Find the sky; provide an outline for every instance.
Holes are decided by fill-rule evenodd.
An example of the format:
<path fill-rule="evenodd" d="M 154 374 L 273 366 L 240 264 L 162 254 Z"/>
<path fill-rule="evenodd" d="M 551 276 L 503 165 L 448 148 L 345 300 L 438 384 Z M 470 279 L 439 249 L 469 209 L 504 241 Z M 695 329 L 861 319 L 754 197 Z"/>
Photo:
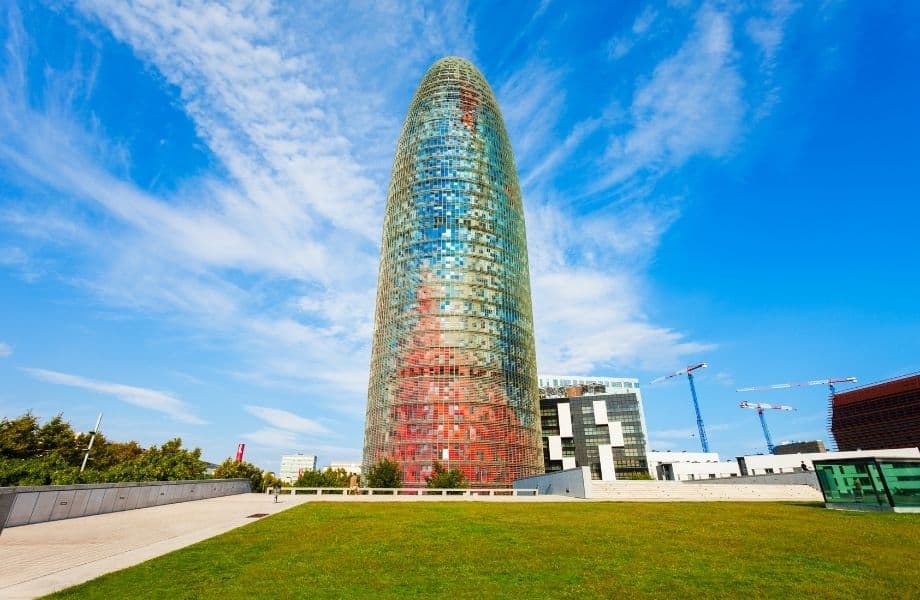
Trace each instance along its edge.
<path fill-rule="evenodd" d="M 651 450 L 699 450 L 687 380 L 648 385 L 648 381 L 692 363 L 709 363 L 695 378 L 711 448 L 725 458 L 766 451 L 756 412 L 738 408 L 740 400 L 794 405 L 797 411 L 767 414 L 774 441 L 826 439 L 827 390 L 823 386 L 737 394 L 742 386 L 852 376 L 865 383 L 920 371 L 920 275 L 918 240 L 920 151 L 920 4 L 913 2 L 772 1 L 373 3 L 308 2 L 9 1 L 0 12 L 0 417 L 64 415 L 78 431 L 90 430 L 101 410 L 106 437 L 157 445 L 176 435 L 217 463 L 247 443 L 247 459 L 275 471 L 283 453 L 317 454 L 320 464 L 360 459 L 382 218 L 396 140 L 416 85 L 432 62 L 448 54 L 466 57 L 480 68 L 496 93 L 514 149 L 525 205 L 539 372 L 634 377 L 641 381 Z"/>

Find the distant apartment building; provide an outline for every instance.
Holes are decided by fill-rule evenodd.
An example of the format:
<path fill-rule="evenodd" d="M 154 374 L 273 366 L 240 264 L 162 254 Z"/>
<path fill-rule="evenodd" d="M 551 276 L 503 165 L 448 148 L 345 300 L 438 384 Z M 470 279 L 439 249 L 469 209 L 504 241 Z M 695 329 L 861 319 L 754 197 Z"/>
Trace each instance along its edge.
<path fill-rule="evenodd" d="M 344 469 L 348 474 L 354 473 L 361 476 L 361 470 L 362 464 L 359 462 L 333 462 L 322 468 L 323 472 L 330 470 Z"/>
<path fill-rule="evenodd" d="M 740 469 L 737 461 L 721 461 L 718 454 L 714 452 L 662 452 L 652 451 L 647 454 L 650 470 L 655 478 L 661 480 L 686 481 L 722 478 L 729 477 L 736 477 L 740 475 Z"/>
<path fill-rule="evenodd" d="M 875 449 L 920 447 L 920 373 L 869 385 L 835 394 L 832 399 L 830 428 L 839 450 Z"/>
<path fill-rule="evenodd" d="M 650 474 L 647 459 L 647 435 L 638 379 L 588 376 L 538 375 L 539 386 L 544 466 L 547 472 L 558 471 L 580 467 L 589 467 L 593 479 L 606 480 L 629 477 L 633 474 Z"/>
<path fill-rule="evenodd" d="M 823 453 L 827 450 L 822 440 L 814 440 L 808 441 L 790 442 L 777 445 L 774 448 L 774 454 L 780 455 L 791 454 L 814 453 Z"/>
<path fill-rule="evenodd" d="M 870 457 L 912 458 L 920 457 L 920 450 L 915 447 L 912 448 L 897 448 L 866 451 L 849 451 L 795 454 L 778 455 L 772 454 L 751 455 L 736 457 L 742 475 L 757 475 L 798 472 L 806 469 L 813 470 L 813 461 L 820 460 L 833 460 L 856 459 Z M 801 468 L 804 463 L 805 469 Z"/>
<path fill-rule="evenodd" d="M 313 455 L 296 454 L 294 455 L 283 455 L 281 458 L 279 477 L 282 481 L 293 483 L 306 471 L 316 470 L 317 456 Z"/>

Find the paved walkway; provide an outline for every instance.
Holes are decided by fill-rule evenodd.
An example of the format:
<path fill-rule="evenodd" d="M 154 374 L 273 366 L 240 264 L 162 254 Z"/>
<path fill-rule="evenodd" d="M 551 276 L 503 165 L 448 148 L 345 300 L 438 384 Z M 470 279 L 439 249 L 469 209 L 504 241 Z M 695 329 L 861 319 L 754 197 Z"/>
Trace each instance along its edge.
<path fill-rule="evenodd" d="M 243 494 L 223 497 L 4 529 L 0 537 L 0 599 L 32 598 L 54 592 L 145 561 L 220 534 L 254 521 L 248 515 L 259 513 L 273 514 L 308 501 L 308 496 L 282 496 L 276 505 L 272 496 L 260 494 Z"/>

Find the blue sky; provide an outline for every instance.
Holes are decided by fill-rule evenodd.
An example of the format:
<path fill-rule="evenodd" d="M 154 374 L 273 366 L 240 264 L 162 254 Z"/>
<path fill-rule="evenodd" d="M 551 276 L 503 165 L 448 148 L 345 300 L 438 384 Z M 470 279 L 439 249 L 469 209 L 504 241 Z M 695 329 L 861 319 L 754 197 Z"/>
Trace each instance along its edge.
<path fill-rule="evenodd" d="M 920 370 L 918 232 L 920 5 L 913 2 L 493 3 L 390 3 L 345 7 L 337 3 L 255 3 L 243 9 L 203 2 L 14 2 L 0 13 L 0 415 L 64 413 L 77 429 L 89 429 L 101 409 L 107 436 L 156 444 L 176 434 L 218 462 L 246 441 L 248 459 L 275 470 L 281 453 L 297 451 L 319 454 L 320 463 L 360 458 L 380 232 L 392 152 L 414 88 L 429 65 L 448 53 L 468 57 L 482 70 L 496 92 L 508 126 L 524 190 L 540 372 L 640 377 L 643 383 L 687 364 L 709 362 L 697 381 L 711 446 L 726 457 L 764 450 L 756 413 L 737 408 L 740 400 L 793 404 L 799 411 L 768 416 L 775 441 L 825 438 L 826 391 L 822 387 L 742 395 L 736 386 L 854 375 L 867 382 Z M 644 399 L 652 449 L 698 449 L 686 381 L 644 387 Z"/>

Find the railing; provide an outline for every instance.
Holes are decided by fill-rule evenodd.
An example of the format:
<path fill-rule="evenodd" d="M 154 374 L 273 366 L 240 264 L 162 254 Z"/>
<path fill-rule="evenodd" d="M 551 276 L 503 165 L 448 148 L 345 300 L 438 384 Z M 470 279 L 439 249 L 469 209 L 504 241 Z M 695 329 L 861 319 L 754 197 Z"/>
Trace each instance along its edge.
<path fill-rule="evenodd" d="M 358 495 L 422 496 L 535 496 L 539 493 L 537 489 L 487 488 L 473 489 L 469 488 L 449 489 L 407 488 L 358 488 Z M 350 495 L 350 488 L 308 487 L 284 487 L 280 489 L 280 493 L 294 495 L 298 494 L 329 495 Z M 273 490 L 269 488 L 265 493 L 274 494 Z"/>

